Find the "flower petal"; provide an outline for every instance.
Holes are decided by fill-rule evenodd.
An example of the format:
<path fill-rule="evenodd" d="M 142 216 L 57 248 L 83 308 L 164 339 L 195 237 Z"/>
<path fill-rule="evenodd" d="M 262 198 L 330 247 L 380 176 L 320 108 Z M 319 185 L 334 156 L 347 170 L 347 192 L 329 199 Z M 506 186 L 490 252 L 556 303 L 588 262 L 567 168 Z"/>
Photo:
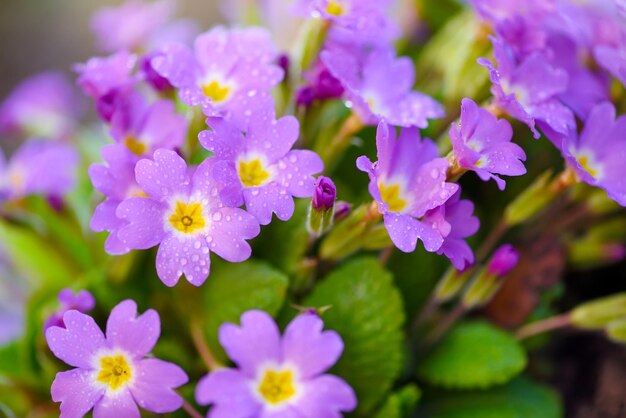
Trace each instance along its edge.
<path fill-rule="evenodd" d="M 140 412 L 130 392 L 126 387 L 113 393 L 108 391 L 95 406 L 93 413 L 93 418 L 140 418 Z"/>
<path fill-rule="evenodd" d="M 316 376 L 325 371 L 335 364 L 341 355 L 344 346 L 341 338 L 335 331 L 322 331 L 324 324 L 320 317 L 315 313 L 303 313 L 294 319 L 286 328 L 282 342 L 283 361 L 294 362 L 298 367 L 301 378 L 306 379 Z"/>
<path fill-rule="evenodd" d="M 350 412 L 357 406 L 357 398 L 352 388 L 344 380 L 332 375 L 324 375 L 304 383 L 305 394 L 295 407 L 302 412 L 302 415 L 306 417 L 325 418 L 342 418 L 342 412 Z"/>
<path fill-rule="evenodd" d="M 102 386 L 94 384 L 94 372 L 89 370 L 81 369 L 74 369 L 67 371 L 57 373 L 51 387 L 51 394 L 54 402 L 61 402 L 60 409 L 61 413 L 59 418 L 81 418 L 101 399 L 106 389 Z"/>
<path fill-rule="evenodd" d="M 160 321 L 158 313 L 151 309 L 146 311 L 141 315 L 137 317 L 137 304 L 132 300 L 125 300 L 113 308 L 108 319 L 106 332 L 107 340 L 112 346 L 122 348 L 138 358 L 142 357 L 149 353 L 154 347 L 160 335 Z"/>
<path fill-rule="evenodd" d="M 75 310 L 68 310 L 62 318 L 66 328 L 56 327 L 51 327 L 46 332 L 46 339 L 50 348 L 54 355 L 66 363 L 72 366 L 88 369 L 92 368 L 92 358 L 95 353 L 106 345 L 105 339 L 103 333 L 93 319 L 89 316 Z"/>
<path fill-rule="evenodd" d="M 239 371 L 234 369 L 219 369 L 203 377 L 199 382 L 196 388 L 196 399 L 198 403 L 202 405 L 213 404 L 208 416 L 212 418 L 247 418 L 256 415 L 261 408 L 261 405 L 254 397 L 251 390 L 251 380 Z"/>
<path fill-rule="evenodd" d="M 180 408 L 183 403 L 183 399 L 174 389 L 188 382 L 188 378 L 185 372 L 177 365 L 157 359 L 150 358 L 139 361 L 136 365 L 137 378 L 130 390 L 136 402 L 143 408 L 156 413 L 163 413 L 172 412 Z"/>
<path fill-rule="evenodd" d="M 219 328 L 219 341 L 229 356 L 245 374 L 252 377 L 256 375 L 258 367 L 265 362 L 273 362 L 277 363 L 281 360 L 280 333 L 278 327 L 271 316 L 262 311 L 254 310 L 244 313 L 241 317 L 241 326 L 239 327 L 231 323 L 226 323 Z"/>

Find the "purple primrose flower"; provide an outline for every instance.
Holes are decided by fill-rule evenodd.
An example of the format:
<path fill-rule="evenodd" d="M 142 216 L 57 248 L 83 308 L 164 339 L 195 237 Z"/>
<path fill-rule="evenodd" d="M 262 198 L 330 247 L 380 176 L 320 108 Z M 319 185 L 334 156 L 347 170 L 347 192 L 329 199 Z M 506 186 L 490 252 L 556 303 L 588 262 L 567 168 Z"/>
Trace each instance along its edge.
<path fill-rule="evenodd" d="M 194 54 L 183 44 L 171 43 L 162 48 L 163 55 L 152 59 L 153 68 L 173 85 L 178 88 L 181 99 L 190 106 L 202 106 L 204 112 L 210 116 L 226 115 L 244 126 L 251 115 L 250 104 L 260 97 L 267 97 L 271 88 L 278 84 L 283 78 L 284 72 L 276 63 L 277 53 L 268 32 L 259 28 L 234 29 L 230 30 L 221 27 L 217 27 L 198 36 L 194 45 Z"/>
<path fill-rule="evenodd" d="M 121 50 L 137 50 L 148 45 L 151 39 L 160 28 L 166 24 L 173 14 L 174 10 L 174 3 L 170 0 L 147 2 L 136 0 L 131 0 L 117 7 L 108 7 L 100 9 L 92 18 L 91 27 L 97 39 L 97 43 L 100 49 L 107 52 L 115 52 Z"/>
<path fill-rule="evenodd" d="M 573 112 L 561 103 L 556 96 L 565 92 L 568 86 L 568 75 L 564 70 L 552 67 L 544 54 L 539 52 L 533 53 L 518 64 L 513 56 L 512 50 L 501 39 L 493 38 L 494 54 L 498 65 L 497 70 L 488 59 L 479 59 L 479 63 L 489 69 L 495 103 L 509 115 L 528 125 L 537 139 L 540 135 L 535 126 L 535 122 L 539 122 L 548 129 L 563 135 L 567 135 L 574 131 L 576 127 Z"/>
<path fill-rule="evenodd" d="M 65 139 L 73 133 L 79 110 L 76 96 L 72 86 L 63 74 L 52 72 L 46 72 L 31 77 L 25 80 L 14 89 L 0 106 L 0 132 L 7 133 L 16 133 L 28 137 L 35 137 L 49 139 Z"/>
<path fill-rule="evenodd" d="M 259 234 L 260 228 L 256 219 L 242 209 L 225 206 L 220 198 L 220 188 L 232 188 L 227 179 L 217 181 L 221 174 L 216 167 L 217 158 L 209 158 L 199 165 L 191 175 L 184 160 L 174 151 L 161 149 L 154 152 L 153 160 L 141 159 L 135 167 L 135 177 L 140 187 L 148 197 L 132 197 L 121 202 L 116 209 L 116 216 L 127 223 L 118 230 L 117 237 L 126 247 L 134 249 L 146 249 L 160 244 L 156 259 L 157 275 L 168 286 L 174 286 L 183 274 L 190 283 L 197 286 L 201 285 L 209 275 L 210 251 L 229 261 L 238 262 L 246 260 L 251 255 L 251 248 L 245 240 L 253 238 Z"/>
<path fill-rule="evenodd" d="M 74 186 L 76 179 L 76 171 L 79 159 L 78 154 L 72 146 L 64 143 L 34 140 L 29 140 L 20 147 L 11 158 L 10 162 L 6 163 L 0 151 L 0 201 L 6 198 L 13 200 L 34 194 L 60 197 L 71 190 Z"/>
<path fill-rule="evenodd" d="M 374 50 L 361 59 L 342 48 L 332 48 L 322 52 L 322 60 L 334 77 L 340 81 L 345 89 L 345 97 L 361 120 L 365 125 L 377 125 L 383 118 L 391 125 L 407 127 L 414 126 L 424 129 L 428 124 L 427 119 L 443 117 L 444 113 L 442 106 L 433 99 L 419 92 L 411 90 L 415 80 L 414 67 L 412 61 L 406 57 L 397 58 L 391 48 L 379 48 Z"/>
<path fill-rule="evenodd" d="M 140 156 L 151 156 L 154 151 L 161 148 L 168 149 L 175 149 L 181 147 L 186 139 L 187 129 L 187 122 L 184 116 L 176 113 L 173 102 L 166 100 L 161 100 L 148 104 L 145 98 L 139 93 L 131 92 L 118 102 L 117 108 L 112 115 L 111 122 L 111 135 L 116 142 L 124 145 L 133 153 Z"/>
<path fill-rule="evenodd" d="M 282 221 L 288 220 L 294 212 L 294 204 L 293 197 L 303 198 L 313 196 L 315 179 L 311 176 L 323 170 L 323 163 L 317 154 L 309 150 L 291 150 L 299 135 L 299 124 L 293 116 L 286 116 L 276 120 L 272 107 L 260 107 L 254 112 L 255 118 L 250 121 L 249 129 L 244 133 L 234 125 L 221 118 L 209 118 L 208 123 L 212 130 L 200 132 L 199 139 L 204 147 L 213 152 L 221 161 L 219 166 L 224 168 L 222 176 L 234 179 L 235 187 L 223 190 L 223 198 L 230 206 L 238 206 L 245 203 L 247 211 L 256 216 L 262 225 L 270 224 L 273 212 Z"/>
<path fill-rule="evenodd" d="M 433 252 L 439 250 L 449 229 L 443 231 L 438 228 L 433 228 L 420 220 L 427 212 L 444 204 L 458 189 L 458 185 L 446 182 L 446 174 L 449 164 L 445 158 L 438 158 L 437 146 L 429 139 L 421 140 L 419 130 L 412 128 L 403 128 L 397 140 L 395 127 L 390 128 L 384 120 L 378 127 L 376 140 L 378 161 L 374 163 L 364 156 L 357 158 L 357 166 L 360 170 L 368 173 L 370 178 L 369 191 L 378 204 L 380 213 L 383 214 L 385 226 L 393 243 L 403 252 L 414 252 L 418 238 L 422 240 L 427 251 Z"/>
<path fill-rule="evenodd" d="M 315 312 L 302 313 L 289 324 L 281 338 L 280 331 L 273 319 L 266 312 L 252 310 L 241 315 L 241 327 L 228 323 L 221 326 L 219 332 L 219 340 L 229 356 L 237 365 L 237 369 L 219 369 L 203 377 L 196 388 L 196 398 L 199 404 L 213 404 L 207 415 L 208 418 L 228 417 L 275 418 L 302 416 L 321 417 L 341 417 L 343 412 L 350 412 L 356 407 L 357 399 L 352 389 L 343 379 L 323 373 L 337 362 L 343 350 L 343 343 L 340 336 L 334 331 L 323 331 L 323 322 Z"/>
<path fill-rule="evenodd" d="M 624 163 L 626 159 L 626 116 L 615 117 L 616 113 L 613 105 L 607 101 L 594 107 L 589 116 L 579 137 L 565 137 L 562 151 L 570 166 L 574 168 L 581 180 L 588 184 L 604 189 L 610 197 L 621 205 L 626 207 L 626 167 Z"/>
<path fill-rule="evenodd" d="M 112 116 L 118 106 L 120 101 L 131 91 L 139 79 L 133 72 L 137 63 L 137 57 L 125 51 L 124 50 L 107 57 L 93 57 L 83 64 L 74 65 L 74 69 L 79 75 L 77 82 L 85 94 L 93 98 L 96 102 L 96 108 L 101 118 L 109 123 Z"/>
<path fill-rule="evenodd" d="M 76 310 L 82 313 L 90 312 L 95 306 L 95 300 L 92 294 L 86 290 L 84 290 L 74 293 L 70 288 L 64 288 L 58 295 L 59 309 L 45 320 L 43 328 L 44 332 L 49 328 L 53 326 L 64 327 L 63 317 L 65 313 L 70 310 Z"/>
<path fill-rule="evenodd" d="M 60 404 L 60 418 L 82 418 L 93 408 L 93 418 L 108 418 L 113 417 L 140 418 L 139 407 L 157 413 L 173 412 L 182 406 L 183 399 L 173 390 L 188 382 L 188 377 L 180 367 L 174 364 L 146 356 L 154 347 L 160 335 L 160 321 L 157 311 L 149 310 L 138 317 L 135 301 L 125 300 L 113 308 L 107 322 L 106 337 L 92 318 L 75 310 L 67 311 L 62 318 L 66 328 L 53 326 L 46 330 L 46 339 L 49 347 L 56 357 L 75 368 L 71 370 L 57 373 L 51 388 L 52 399 Z"/>
<path fill-rule="evenodd" d="M 502 191 L 505 186 L 506 182 L 495 174 L 514 176 L 525 174 L 526 170 L 522 162 L 526 159 L 525 153 L 521 147 L 511 141 L 512 135 L 512 129 L 507 120 L 497 118 L 485 109 L 479 107 L 470 99 L 466 98 L 462 100 L 460 122 L 457 127 L 454 123 L 449 131 L 455 157 L 459 166 L 465 169 L 475 171 L 480 178 L 485 181 L 493 178 Z"/>

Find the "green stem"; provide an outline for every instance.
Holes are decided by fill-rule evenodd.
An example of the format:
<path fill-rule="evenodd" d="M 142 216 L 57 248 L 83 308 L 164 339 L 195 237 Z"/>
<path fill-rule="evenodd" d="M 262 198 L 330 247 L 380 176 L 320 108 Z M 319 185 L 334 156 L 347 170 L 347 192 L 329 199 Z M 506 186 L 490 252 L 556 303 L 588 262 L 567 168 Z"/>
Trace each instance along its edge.
<path fill-rule="evenodd" d="M 464 304 L 460 303 L 442 319 L 432 331 L 425 339 L 426 344 L 430 346 L 438 342 L 445 333 L 462 317 L 466 314 L 469 310 Z"/>
<path fill-rule="evenodd" d="M 516 333 L 516 337 L 519 341 L 539 334 L 566 327 L 571 325 L 571 321 L 569 313 L 559 315 L 535 322 L 522 326 Z"/>
<path fill-rule="evenodd" d="M 188 415 L 193 418 L 204 418 L 202 414 L 199 412 L 187 401 L 186 401 L 183 396 L 183 403 L 182 407 L 185 412 L 187 412 Z"/>
<path fill-rule="evenodd" d="M 199 322 L 192 322 L 191 329 L 191 336 L 195 347 L 206 366 L 211 371 L 224 367 L 220 362 L 216 360 L 210 349 L 206 343 L 202 329 Z"/>

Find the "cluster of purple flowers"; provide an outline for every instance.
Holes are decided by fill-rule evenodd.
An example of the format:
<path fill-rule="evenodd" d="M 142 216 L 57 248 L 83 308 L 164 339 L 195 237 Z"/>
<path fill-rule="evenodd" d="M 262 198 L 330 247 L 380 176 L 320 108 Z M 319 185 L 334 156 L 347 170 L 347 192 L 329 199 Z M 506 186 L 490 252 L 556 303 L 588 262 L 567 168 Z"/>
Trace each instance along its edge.
<path fill-rule="evenodd" d="M 480 59 L 480 63 L 489 69 L 494 103 L 501 111 L 526 124 L 531 128 L 536 138 L 540 136 L 538 129 L 558 148 L 582 181 L 605 189 L 610 197 L 622 205 L 626 204 L 626 184 L 623 180 L 623 162 L 626 155 L 626 143 L 622 133 L 623 117 L 615 119 L 615 109 L 610 102 L 612 77 L 622 84 L 626 83 L 626 32 L 619 2 L 602 1 L 579 4 L 563 0 L 537 1 L 523 3 L 505 0 L 472 0 L 472 4 L 481 17 L 494 31 L 492 42 L 494 47 L 495 65 L 487 59 Z M 581 132 L 577 130 L 577 118 L 583 126 Z"/>
<path fill-rule="evenodd" d="M 252 254 L 250 243 L 274 217 L 287 222 L 295 212 L 294 198 L 313 198 L 312 207 L 333 219 L 336 190 L 331 179 L 315 176 L 325 171 L 322 159 L 312 150 L 296 149 L 301 132 L 298 119 L 281 111 L 337 99 L 344 101 L 358 127 L 376 126 L 377 161 L 361 155 L 355 166 L 369 176 L 369 190 L 393 244 L 402 252 L 414 252 L 420 240 L 426 251 L 446 256 L 460 272 L 475 264 L 474 254 L 466 240 L 480 229 L 472 201 L 462 198 L 458 178 L 469 170 L 503 190 L 507 184 L 501 177 L 525 174 L 525 151 L 513 141 L 513 130 L 503 113 L 526 124 L 537 139 L 543 134 L 561 151 L 567 163 L 583 182 L 605 189 L 610 197 L 625 207 L 626 116 L 617 116 L 611 100 L 611 81 L 626 82 L 626 30 L 611 5 L 576 5 L 564 0 L 469 0 L 482 20 L 491 27 L 495 63 L 482 57 L 478 62 L 489 71 L 493 103 L 483 108 L 467 97 L 460 102 L 460 119 L 449 127 L 452 151 L 444 157 L 435 141 L 421 137 L 430 120 L 444 117 L 444 108 L 435 99 L 413 89 L 417 75 L 411 58 L 398 56 L 393 43 L 401 30 L 388 18 L 391 0 L 297 0 L 290 12 L 320 24 L 323 41 L 310 66 L 290 77 L 290 56 L 281 54 L 267 29 L 217 27 L 196 36 L 195 26 L 186 20 L 169 23 L 174 9 L 168 0 L 146 4 L 135 1 L 99 12 L 91 22 L 101 50 L 110 55 L 92 58 L 74 67 L 79 88 L 91 99 L 113 142 L 101 148 L 102 160 L 87 169 L 94 188 L 105 197 L 91 216 L 90 229 L 109 232 L 104 250 L 113 256 L 157 246 L 156 271 L 163 284 L 174 287 L 182 277 L 198 287 L 210 276 L 211 252 L 230 262 L 245 262 Z M 340 335 L 323 329 L 323 321 L 313 312 L 302 313 L 289 324 L 282 336 L 274 320 L 262 311 L 250 311 L 241 316 L 241 325 L 223 324 L 218 339 L 238 369 L 218 369 L 203 378 L 196 387 L 197 403 L 211 406 L 208 417 L 337 417 L 356 408 L 356 397 L 351 387 L 338 377 L 324 374 L 339 358 L 344 348 Z M 95 417 L 139 417 L 138 406 L 156 413 L 172 412 L 184 404 L 176 389 L 188 382 L 186 373 L 174 364 L 148 357 L 161 333 L 158 314 L 152 309 L 137 317 L 137 304 L 127 299 L 112 309 L 105 335 L 85 312 L 96 304 L 90 293 L 72 294 L 67 288 L 59 296 L 60 308 L 45 324 L 46 339 L 53 354 L 76 369 L 57 374 L 51 393 L 66 418 L 82 417 L 93 408 Z M 17 200 L 29 195 L 62 196 L 72 190 L 80 157 L 69 140 L 76 133 L 77 101 L 63 77 L 50 73 L 37 76 L 18 87 L 0 107 L 0 133 L 27 139 L 7 163 L 0 153 L 0 202 Z M 507 246 L 487 268 L 503 275 L 517 263 L 517 253 Z M 278 107 L 273 95 L 280 86 L 293 95 Z M 311 233 L 317 238 L 333 225 L 327 218 Z M 596 67 L 579 57 L 593 57 Z"/>
<path fill-rule="evenodd" d="M 294 212 L 293 197 L 312 197 L 315 180 L 312 175 L 323 171 L 323 163 L 313 151 L 291 150 L 299 136 L 299 123 L 292 115 L 276 119 L 271 91 L 282 79 L 285 73 L 277 63 L 278 54 L 267 32 L 262 29 L 229 29 L 217 27 L 195 38 L 193 52 L 182 40 L 161 42 L 140 56 L 127 51 L 136 44 L 137 36 L 130 37 L 124 49 L 108 57 L 94 58 L 76 68 L 79 73 L 78 83 L 86 94 L 94 98 L 98 114 L 110 127 L 110 134 L 116 143 L 102 148 L 103 163 L 91 165 L 89 172 L 93 185 L 107 198 L 97 207 L 91 222 L 93 230 L 110 232 L 105 248 L 111 255 L 160 245 L 156 262 L 158 275 L 165 284 L 173 287 L 182 275 L 193 285 L 201 285 L 209 275 L 211 251 L 232 262 L 245 261 L 252 251 L 246 241 L 257 236 L 261 225 L 270 224 L 274 212 L 280 220 L 288 220 Z M 185 161 L 197 148 L 198 132 L 201 145 L 214 154 L 197 165 L 190 165 Z M 193 122 L 207 118 L 208 129 L 200 133 Z M 177 109 L 170 99 L 176 94 L 185 105 Z"/>
<path fill-rule="evenodd" d="M 105 335 L 92 318 L 82 312 L 93 307 L 93 295 L 83 290 L 75 296 L 66 288 L 58 297 L 63 307 L 47 321 L 46 340 L 54 355 L 75 369 L 57 373 L 51 391 L 53 400 L 60 403 L 60 418 L 82 418 L 92 409 L 94 418 L 141 416 L 138 407 L 160 414 L 175 411 L 183 406 L 183 399 L 175 390 L 188 382 L 188 375 L 177 365 L 149 356 L 160 335 L 160 321 L 158 313 L 151 309 L 138 316 L 136 302 L 127 299 L 113 308 L 107 322 Z M 333 331 L 323 331 L 323 322 L 315 312 L 307 312 L 298 316 L 288 325 L 282 338 L 274 320 L 266 312 L 252 310 L 241 315 L 241 327 L 227 323 L 222 325 L 219 332 L 220 342 L 238 368 L 234 369 L 220 368 L 202 378 L 196 386 L 196 398 L 199 404 L 213 404 L 207 417 L 264 417 L 305 416 L 330 417 L 356 408 L 356 397 L 351 387 L 343 379 L 323 373 L 337 362 L 343 350 L 342 338 Z"/>

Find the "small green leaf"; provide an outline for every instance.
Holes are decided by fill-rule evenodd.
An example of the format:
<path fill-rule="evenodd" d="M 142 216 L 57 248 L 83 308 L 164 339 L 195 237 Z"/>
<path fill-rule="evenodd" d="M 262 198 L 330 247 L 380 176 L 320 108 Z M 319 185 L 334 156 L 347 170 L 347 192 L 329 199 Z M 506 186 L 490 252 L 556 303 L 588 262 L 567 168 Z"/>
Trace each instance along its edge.
<path fill-rule="evenodd" d="M 357 414 L 365 414 L 380 402 L 388 392 L 401 370 L 403 363 L 403 336 L 401 329 L 404 319 L 401 297 L 397 289 L 393 286 L 391 274 L 384 269 L 375 258 L 360 258 L 347 263 L 333 272 L 315 288 L 312 294 L 305 300 L 304 305 L 317 307 L 332 305 L 331 309 L 324 313 L 323 318 L 327 328 L 336 330 L 342 336 L 345 346 L 343 354 L 333 371 L 347 380 L 354 389 L 359 400 Z"/>
<path fill-rule="evenodd" d="M 459 324 L 450 331 L 433 351 L 419 363 L 418 370 L 419 376 L 431 384 L 447 388 L 466 389 L 485 388 L 495 385 L 505 383 L 523 370 L 527 361 L 525 352 L 514 337 L 490 324 L 485 322 L 472 321 Z"/>
<path fill-rule="evenodd" d="M 506 385 L 488 390 L 482 390 L 463 392 L 449 392 L 427 405 L 428 416 L 432 418 L 559 418 L 563 416 L 562 406 L 556 393 L 548 387 L 531 381 L 525 378 L 517 378 Z"/>
<path fill-rule="evenodd" d="M 374 418 L 407 418 L 413 412 L 418 401 L 421 396 L 421 390 L 416 386 L 412 384 L 406 386 L 390 395 L 382 406 L 377 412 Z"/>
<path fill-rule="evenodd" d="M 239 323 L 240 315 L 249 309 L 258 309 L 266 311 L 271 315 L 275 315 L 283 304 L 288 284 L 288 278 L 281 272 L 273 268 L 267 263 L 255 260 L 249 260 L 243 263 L 215 263 L 211 276 L 204 285 L 204 295 L 203 300 L 205 329 L 207 333 L 209 347 L 218 358 L 224 361 L 226 357 L 217 339 L 219 326 L 226 322 Z"/>

